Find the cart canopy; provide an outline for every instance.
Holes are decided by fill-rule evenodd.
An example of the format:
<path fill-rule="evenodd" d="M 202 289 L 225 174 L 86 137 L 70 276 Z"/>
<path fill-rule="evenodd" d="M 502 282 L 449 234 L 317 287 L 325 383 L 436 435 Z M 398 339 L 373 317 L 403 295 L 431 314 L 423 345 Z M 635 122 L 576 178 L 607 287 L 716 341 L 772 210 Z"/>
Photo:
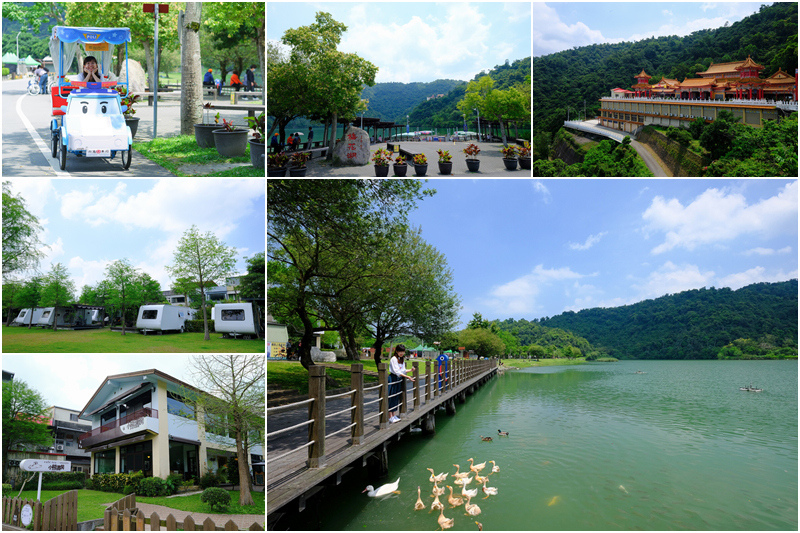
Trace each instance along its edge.
<path fill-rule="evenodd" d="M 55 71 L 61 79 L 72 63 L 79 45 L 82 44 L 87 54 L 99 57 L 100 66 L 103 76 L 107 78 L 111 69 L 111 60 L 113 52 L 111 45 L 116 45 L 131 42 L 130 28 L 103 28 L 55 26 L 52 32 L 49 44 L 50 53 L 53 58 Z M 127 43 L 126 45 L 126 60 L 127 58 Z"/>
<path fill-rule="evenodd" d="M 51 40 L 56 39 L 66 43 L 72 43 L 79 42 L 84 44 L 91 43 L 102 43 L 104 42 L 117 45 L 127 42 L 131 42 L 130 28 L 103 28 L 54 26 Z"/>

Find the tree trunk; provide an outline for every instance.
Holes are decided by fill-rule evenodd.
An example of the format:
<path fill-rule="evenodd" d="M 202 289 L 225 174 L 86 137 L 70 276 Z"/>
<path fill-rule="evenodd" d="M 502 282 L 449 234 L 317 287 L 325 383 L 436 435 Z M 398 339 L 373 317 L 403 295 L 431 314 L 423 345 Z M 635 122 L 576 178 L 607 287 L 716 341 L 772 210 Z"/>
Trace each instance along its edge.
<path fill-rule="evenodd" d="M 242 423 L 237 415 L 236 430 L 237 437 L 236 442 L 240 489 L 239 504 L 243 506 L 248 505 L 255 505 L 250 490 L 250 477 L 248 465 L 249 463 L 246 451 L 244 448 L 242 440 Z"/>
<path fill-rule="evenodd" d="M 336 134 L 337 130 L 337 114 L 338 113 L 334 112 L 332 118 L 332 124 L 330 141 L 329 148 L 327 152 L 326 160 L 332 161 L 333 157 L 333 149 L 335 145 Z"/>
<path fill-rule="evenodd" d="M 376 365 L 381 363 L 381 356 L 383 344 L 382 338 L 378 338 L 373 346 L 375 350 L 373 357 L 376 363 Z"/>
<path fill-rule="evenodd" d="M 348 359 L 354 361 L 360 361 L 360 349 L 356 341 L 355 334 L 350 328 L 346 328 L 339 331 L 339 333 Z"/>
<path fill-rule="evenodd" d="M 150 43 L 146 41 L 142 41 L 141 43 L 143 47 L 145 55 L 145 66 L 147 70 L 149 91 L 154 91 L 153 78 L 154 71 L 153 64 L 153 60 L 151 52 Z"/>
<path fill-rule="evenodd" d="M 199 32 L 201 13 L 201 4 L 197 2 L 187 2 L 183 28 L 178 29 L 183 32 L 181 51 L 181 68 L 182 72 L 181 91 L 181 135 L 194 135 L 194 125 L 202 122 L 203 107 L 202 78 L 202 73 L 200 53 Z M 206 340 L 208 340 L 208 333 L 206 329 Z"/>

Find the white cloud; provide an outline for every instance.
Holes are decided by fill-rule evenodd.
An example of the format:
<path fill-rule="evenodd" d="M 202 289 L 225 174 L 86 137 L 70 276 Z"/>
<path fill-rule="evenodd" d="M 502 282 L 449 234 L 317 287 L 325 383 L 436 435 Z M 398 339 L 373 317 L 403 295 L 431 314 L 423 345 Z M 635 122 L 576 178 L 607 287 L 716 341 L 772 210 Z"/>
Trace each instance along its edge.
<path fill-rule="evenodd" d="M 729 287 L 735 290 L 754 283 L 786 281 L 786 280 L 799 277 L 797 270 L 787 273 L 781 269 L 774 271 L 768 272 L 765 267 L 758 266 L 742 272 L 732 274 L 724 277 L 719 280 L 719 286 L 724 287 Z"/>
<path fill-rule="evenodd" d="M 668 261 L 656 271 L 652 272 L 642 284 L 633 284 L 632 287 L 638 290 L 639 294 L 637 300 L 658 297 L 668 294 L 673 294 L 688 290 L 701 288 L 712 284 L 715 275 L 714 271 L 701 271 L 697 265 L 684 264 L 680 266 Z"/>
<path fill-rule="evenodd" d="M 757 247 L 746 251 L 742 254 L 747 256 L 754 255 L 768 256 L 776 254 L 784 254 L 789 253 L 793 250 L 791 246 L 786 246 L 786 247 L 776 250 L 772 248 Z"/>
<path fill-rule="evenodd" d="M 788 183 L 777 195 L 749 205 L 743 195 L 714 188 L 707 190 L 685 207 L 675 198 L 667 200 L 660 196 L 654 198 L 649 208 L 643 213 L 642 217 L 646 222 L 644 232 L 663 233 L 665 240 L 650 251 L 655 255 L 677 248 L 684 248 L 691 251 L 698 246 L 729 241 L 745 234 L 773 235 L 787 228 L 796 228 L 798 207 L 797 182 Z"/>
<path fill-rule="evenodd" d="M 508 19 L 509 22 L 516 22 L 522 20 L 529 20 L 531 16 L 531 4 L 526 2 L 507 2 L 503 4 L 503 11 L 509 14 Z"/>
<path fill-rule="evenodd" d="M 72 279 L 75 283 L 77 293 L 76 296 L 80 295 L 81 290 L 84 285 L 94 286 L 100 281 L 105 278 L 105 268 L 113 261 L 109 260 L 85 260 L 79 256 L 70 259 L 66 265 L 72 275 Z"/>
<path fill-rule="evenodd" d="M 606 42 L 613 42 L 604 37 L 600 31 L 592 29 L 582 22 L 569 25 L 561 21 L 556 10 L 541 2 L 533 2 L 533 28 L 532 32 L 534 55 L 545 55 L 574 47 Z"/>
<path fill-rule="evenodd" d="M 551 199 L 551 194 L 547 187 L 539 180 L 534 180 L 533 185 L 534 191 L 540 194 L 544 203 L 549 203 Z"/>
<path fill-rule="evenodd" d="M 597 234 L 589 236 L 583 244 L 579 243 L 569 243 L 569 248 L 573 250 L 577 250 L 581 251 L 589 249 L 599 242 L 608 232 L 602 232 Z"/>
<path fill-rule="evenodd" d="M 532 272 L 492 289 L 488 298 L 484 300 L 483 304 L 488 306 L 499 315 L 514 316 L 532 312 L 536 306 L 536 299 L 542 288 L 557 282 L 579 279 L 586 276 L 572 271 L 568 266 L 557 269 L 546 269 L 540 264 L 535 267 Z"/>

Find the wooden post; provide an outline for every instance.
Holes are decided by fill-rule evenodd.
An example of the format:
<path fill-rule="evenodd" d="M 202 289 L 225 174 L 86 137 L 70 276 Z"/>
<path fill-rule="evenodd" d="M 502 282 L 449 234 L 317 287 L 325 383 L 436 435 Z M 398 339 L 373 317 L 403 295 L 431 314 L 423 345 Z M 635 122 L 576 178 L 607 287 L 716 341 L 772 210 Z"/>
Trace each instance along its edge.
<path fill-rule="evenodd" d="M 309 367 L 309 397 L 314 399 L 309 408 L 309 419 L 314 421 L 309 427 L 309 434 L 308 441 L 315 441 L 309 448 L 308 468 L 319 468 L 325 464 L 325 382 L 326 370 L 324 366 L 318 365 L 313 365 Z"/>
<path fill-rule="evenodd" d="M 387 363 L 379 363 L 377 366 L 379 376 L 381 400 L 379 403 L 380 407 L 379 428 L 384 429 L 388 427 L 388 382 Z"/>
<path fill-rule="evenodd" d="M 414 402 L 413 406 L 415 411 L 419 408 L 420 404 L 419 385 L 419 362 L 417 361 L 412 362 L 414 382 L 413 391 Z"/>
<path fill-rule="evenodd" d="M 351 412 L 351 423 L 355 424 L 351 431 L 352 441 L 352 445 L 359 445 L 364 434 L 364 417 L 363 364 L 358 363 L 351 365 L 351 389 L 355 391 L 351 398 L 351 406 L 355 407 Z"/>
<path fill-rule="evenodd" d="M 406 414 L 407 410 L 407 386 L 408 382 L 405 378 L 401 378 L 400 382 L 401 386 L 401 390 L 399 410 L 399 414 Z"/>
<path fill-rule="evenodd" d="M 426 391 L 425 395 L 426 403 L 428 403 L 432 400 L 431 393 L 431 383 L 432 379 L 431 368 L 431 361 L 428 359 L 425 364 L 426 364 Z"/>

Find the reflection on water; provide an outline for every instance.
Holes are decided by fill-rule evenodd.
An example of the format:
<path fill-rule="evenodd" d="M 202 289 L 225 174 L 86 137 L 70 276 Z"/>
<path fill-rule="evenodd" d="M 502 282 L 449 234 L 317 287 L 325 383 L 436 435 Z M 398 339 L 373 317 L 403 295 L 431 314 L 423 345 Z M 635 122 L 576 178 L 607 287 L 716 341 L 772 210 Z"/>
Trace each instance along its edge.
<path fill-rule="evenodd" d="M 577 530 L 656 529 L 797 530 L 797 362 L 640 361 L 525 370 L 497 377 L 458 407 L 457 416 L 437 415 L 436 436 L 410 435 L 390 447 L 388 478 L 370 479 L 358 468 L 333 490 L 328 490 L 307 526 L 325 529 L 388 530 L 436 530 L 439 512 L 414 511 L 418 485 L 428 507 L 432 501 L 428 468 L 454 473 L 453 462 L 468 470 L 470 457 L 477 463 L 494 460 L 502 470 L 490 476 L 489 486 L 498 487 L 498 494 L 485 500 L 479 490 L 480 516 L 466 517 L 463 508 L 445 509 L 444 515 L 455 520 L 454 530 L 477 530 L 476 519 L 488 530 Z M 400 478 L 401 493 L 380 501 L 360 493 L 368 483 L 377 486 Z M 765 388 L 763 393 L 745 393 L 738 388 L 751 382 Z M 492 442 L 482 442 L 480 435 L 493 435 Z M 497 430 L 509 431 L 509 437 L 497 437 Z M 452 477 L 445 482 L 460 492 Z"/>

